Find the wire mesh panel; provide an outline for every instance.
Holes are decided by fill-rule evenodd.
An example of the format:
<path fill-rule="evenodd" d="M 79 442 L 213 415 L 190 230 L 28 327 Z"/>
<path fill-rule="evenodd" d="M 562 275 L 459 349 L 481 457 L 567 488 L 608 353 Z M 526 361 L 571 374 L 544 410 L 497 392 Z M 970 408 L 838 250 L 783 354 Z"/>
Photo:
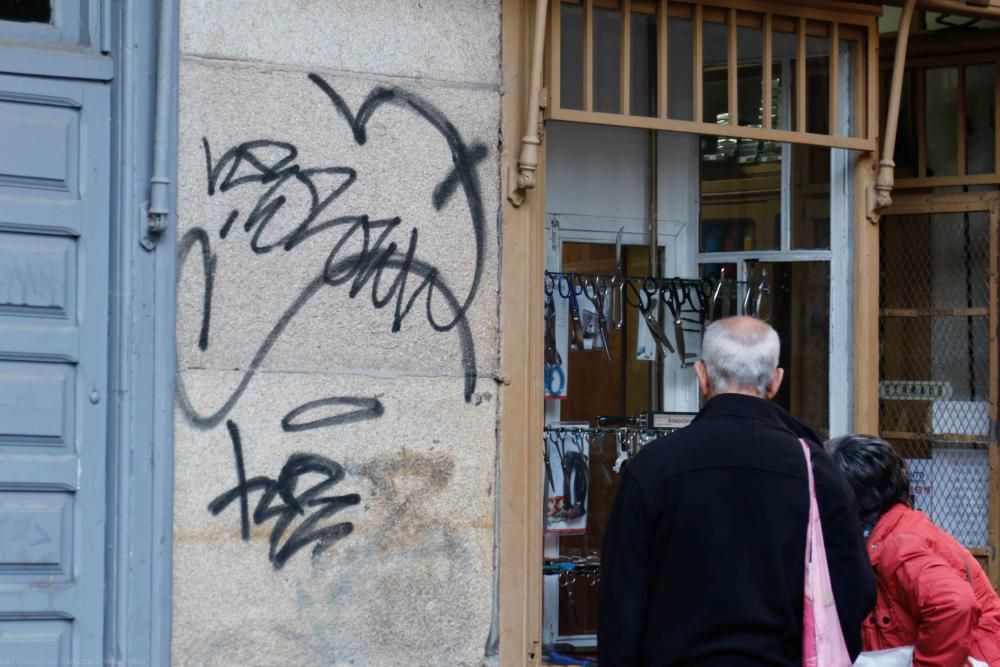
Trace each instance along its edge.
<path fill-rule="evenodd" d="M 982 556 L 990 555 L 995 507 L 991 507 L 991 490 L 996 481 L 991 474 L 991 449 L 996 447 L 995 415 L 996 385 L 991 375 L 996 353 L 995 322 L 995 220 L 989 211 L 962 211 L 890 215 L 882 217 L 880 237 L 880 430 L 907 461 L 911 475 L 915 506 L 929 515 L 935 523 Z"/>

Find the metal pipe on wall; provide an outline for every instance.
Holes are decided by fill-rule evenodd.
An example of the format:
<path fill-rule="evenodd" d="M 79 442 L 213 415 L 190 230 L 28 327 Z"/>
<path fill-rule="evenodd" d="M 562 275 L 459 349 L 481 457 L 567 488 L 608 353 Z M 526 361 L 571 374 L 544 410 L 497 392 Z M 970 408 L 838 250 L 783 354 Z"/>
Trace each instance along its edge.
<path fill-rule="evenodd" d="M 111 53 L 112 35 L 112 0 L 101 0 L 100 9 L 100 51 L 103 55 Z"/>
<path fill-rule="evenodd" d="M 153 168 L 150 184 L 148 219 L 148 231 L 152 234 L 160 234 L 166 229 L 170 213 L 169 192 L 172 179 L 168 176 L 170 143 L 170 107 L 173 94 L 173 79 L 171 49 L 177 5 L 177 0 L 160 0 L 159 10 L 156 77 L 153 161 Z"/>
<path fill-rule="evenodd" d="M 875 200 L 873 210 L 873 221 L 877 221 L 880 210 L 892 204 L 891 192 L 894 186 L 894 155 L 905 63 L 908 41 L 916 0 L 906 0 L 897 37 L 890 93 L 887 110 L 884 144 L 875 185 Z"/>
<path fill-rule="evenodd" d="M 546 22 L 548 11 L 548 0 L 536 0 L 532 56 L 530 66 L 530 75 L 527 117 L 518 163 L 517 190 L 523 191 L 535 187 L 536 181 L 535 175 L 539 159 L 539 146 L 542 141 L 539 130 L 539 115 L 546 28 Z M 521 203 L 512 199 L 512 202 Z"/>

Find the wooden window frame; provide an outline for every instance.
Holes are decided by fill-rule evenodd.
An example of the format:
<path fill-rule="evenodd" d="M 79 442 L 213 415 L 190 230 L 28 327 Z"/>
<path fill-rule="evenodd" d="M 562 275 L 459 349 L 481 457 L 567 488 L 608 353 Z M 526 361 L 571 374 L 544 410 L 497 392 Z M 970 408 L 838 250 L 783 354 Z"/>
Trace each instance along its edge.
<path fill-rule="evenodd" d="M 907 59 L 905 71 L 914 75 L 916 106 L 918 157 L 916 177 L 896 178 L 895 186 L 897 190 L 925 188 L 988 185 L 1000 185 L 1000 50 L 995 47 L 989 50 L 958 53 L 932 53 L 928 55 L 918 53 L 916 57 Z M 966 174 L 966 139 L 962 123 L 957 123 L 958 135 L 956 145 L 956 174 L 943 176 L 927 176 L 926 71 L 935 69 L 955 67 L 958 71 L 959 82 L 956 100 L 958 108 L 957 118 L 964 117 L 966 69 L 970 66 L 992 64 L 996 66 L 994 117 L 995 136 L 994 141 L 995 164 L 993 173 Z M 892 63 L 884 58 L 880 66 L 880 75 L 892 69 Z"/>
<path fill-rule="evenodd" d="M 745 26 L 763 28 L 762 60 L 773 52 L 771 36 L 775 30 L 794 31 L 798 36 L 797 80 L 806 81 L 806 39 L 811 36 L 827 37 L 830 42 L 830 88 L 834 94 L 840 66 L 840 40 L 852 41 L 865 48 L 865 58 L 857 58 L 856 80 L 877 79 L 877 8 L 853 4 L 824 3 L 826 7 L 811 3 L 787 5 L 761 0 L 714 0 L 708 5 L 695 0 L 551 0 L 549 8 L 547 89 L 550 93 L 545 118 L 555 120 L 823 146 L 872 152 L 877 150 L 878 122 L 866 109 L 868 99 L 874 99 L 872 86 L 857 87 L 853 113 L 859 125 L 854 137 L 836 134 L 838 122 L 836 105 L 830 104 L 827 134 L 805 131 L 807 97 L 805 84 L 797 86 L 795 104 L 796 130 L 773 129 L 769 113 L 765 113 L 762 127 L 738 126 L 738 79 L 737 28 Z M 593 87 L 593 11 L 595 7 L 611 7 L 622 11 L 621 79 L 619 113 L 594 111 Z M 630 18 L 633 11 L 659 15 L 657 55 L 657 113 L 653 116 L 630 115 Z M 663 16 L 693 18 L 693 121 L 667 118 L 668 100 L 667 30 Z M 723 23 L 727 28 L 728 58 L 727 77 L 729 124 L 704 123 L 703 57 L 703 27 L 706 22 Z M 564 4 L 582 5 L 584 14 L 583 55 L 583 109 L 573 109 L 561 105 L 561 11 Z M 762 67 L 765 106 L 773 93 L 771 67 Z"/>
<path fill-rule="evenodd" d="M 521 204 L 504 197 L 502 216 L 501 267 L 500 342 L 497 507 L 498 511 L 497 616 L 495 631 L 501 665 L 539 665 L 541 660 L 543 527 L 543 462 L 539 436 L 544 425 L 543 388 L 537 374 L 543 363 L 543 277 L 545 252 L 545 180 L 546 144 L 540 145 L 536 187 Z M 867 222 L 868 205 L 864 193 L 873 185 L 878 117 L 878 37 L 873 6 L 852 3 L 804 2 L 793 6 L 774 2 L 719 0 L 712 6 L 738 10 L 738 25 L 745 11 L 760 14 L 762 24 L 775 29 L 785 24 L 786 18 L 804 16 L 811 20 L 838 22 L 843 12 L 855 12 L 866 17 L 861 27 L 840 23 L 841 37 L 855 35 L 868 41 L 857 52 L 854 100 L 856 117 L 864 143 L 862 152 L 850 153 L 853 164 L 854 304 L 854 428 L 871 432 L 878 426 L 878 227 Z M 533 30 L 534 1 L 530 0 L 503 0 L 502 11 L 501 177 L 503 193 L 513 191 L 521 138 L 527 133 L 524 125 Z M 671 0 L 632 0 L 633 11 L 676 12 L 685 8 Z M 767 140 L 812 143 L 812 137 L 764 127 L 758 136 Z M 721 126 L 697 123 L 678 126 L 673 122 L 654 129 L 720 134 Z M 659 68 L 657 86 L 658 113 L 666 113 L 667 68 Z M 558 31 L 551 32 L 547 56 L 550 68 L 558 51 Z M 559 89 L 548 80 L 548 109 L 558 106 Z M 667 51 L 666 38 L 658 42 L 661 56 Z M 749 136 L 737 125 L 732 136 Z M 603 0 L 592 0 L 591 8 L 609 4 Z M 828 137 L 816 135 L 822 146 Z M 592 70 L 584 79 L 592 82 Z"/>

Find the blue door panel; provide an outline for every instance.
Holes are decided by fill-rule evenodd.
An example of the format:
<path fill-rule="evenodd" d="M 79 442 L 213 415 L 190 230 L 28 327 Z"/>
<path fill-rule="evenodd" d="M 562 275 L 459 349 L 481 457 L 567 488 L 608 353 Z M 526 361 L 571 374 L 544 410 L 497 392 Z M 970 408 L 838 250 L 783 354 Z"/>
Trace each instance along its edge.
<path fill-rule="evenodd" d="M 108 298 L 110 167 L 110 86 L 103 82 L 0 75 L 0 657 L 15 664 L 99 664 L 103 658 L 106 529 L 106 458 L 108 382 Z"/>

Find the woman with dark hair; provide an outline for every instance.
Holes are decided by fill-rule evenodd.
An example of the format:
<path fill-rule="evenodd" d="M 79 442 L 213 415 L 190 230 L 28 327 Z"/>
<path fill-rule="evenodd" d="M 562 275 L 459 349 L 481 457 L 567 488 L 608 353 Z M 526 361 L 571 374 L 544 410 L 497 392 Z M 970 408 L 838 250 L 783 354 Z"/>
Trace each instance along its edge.
<path fill-rule="evenodd" d="M 1000 600 L 982 569 L 969 552 L 952 537 L 932 523 L 926 515 L 911 508 L 909 477 L 903 460 L 886 441 L 873 436 L 852 435 L 829 441 L 825 447 L 844 472 L 856 496 L 860 518 L 867 542 L 867 550 L 876 574 L 878 589 L 876 607 L 863 626 L 864 650 L 871 651 L 906 646 L 914 646 L 913 663 L 915 667 L 957 667 L 968 664 L 970 658 L 985 662 L 992 667 L 1000 667 Z"/>

